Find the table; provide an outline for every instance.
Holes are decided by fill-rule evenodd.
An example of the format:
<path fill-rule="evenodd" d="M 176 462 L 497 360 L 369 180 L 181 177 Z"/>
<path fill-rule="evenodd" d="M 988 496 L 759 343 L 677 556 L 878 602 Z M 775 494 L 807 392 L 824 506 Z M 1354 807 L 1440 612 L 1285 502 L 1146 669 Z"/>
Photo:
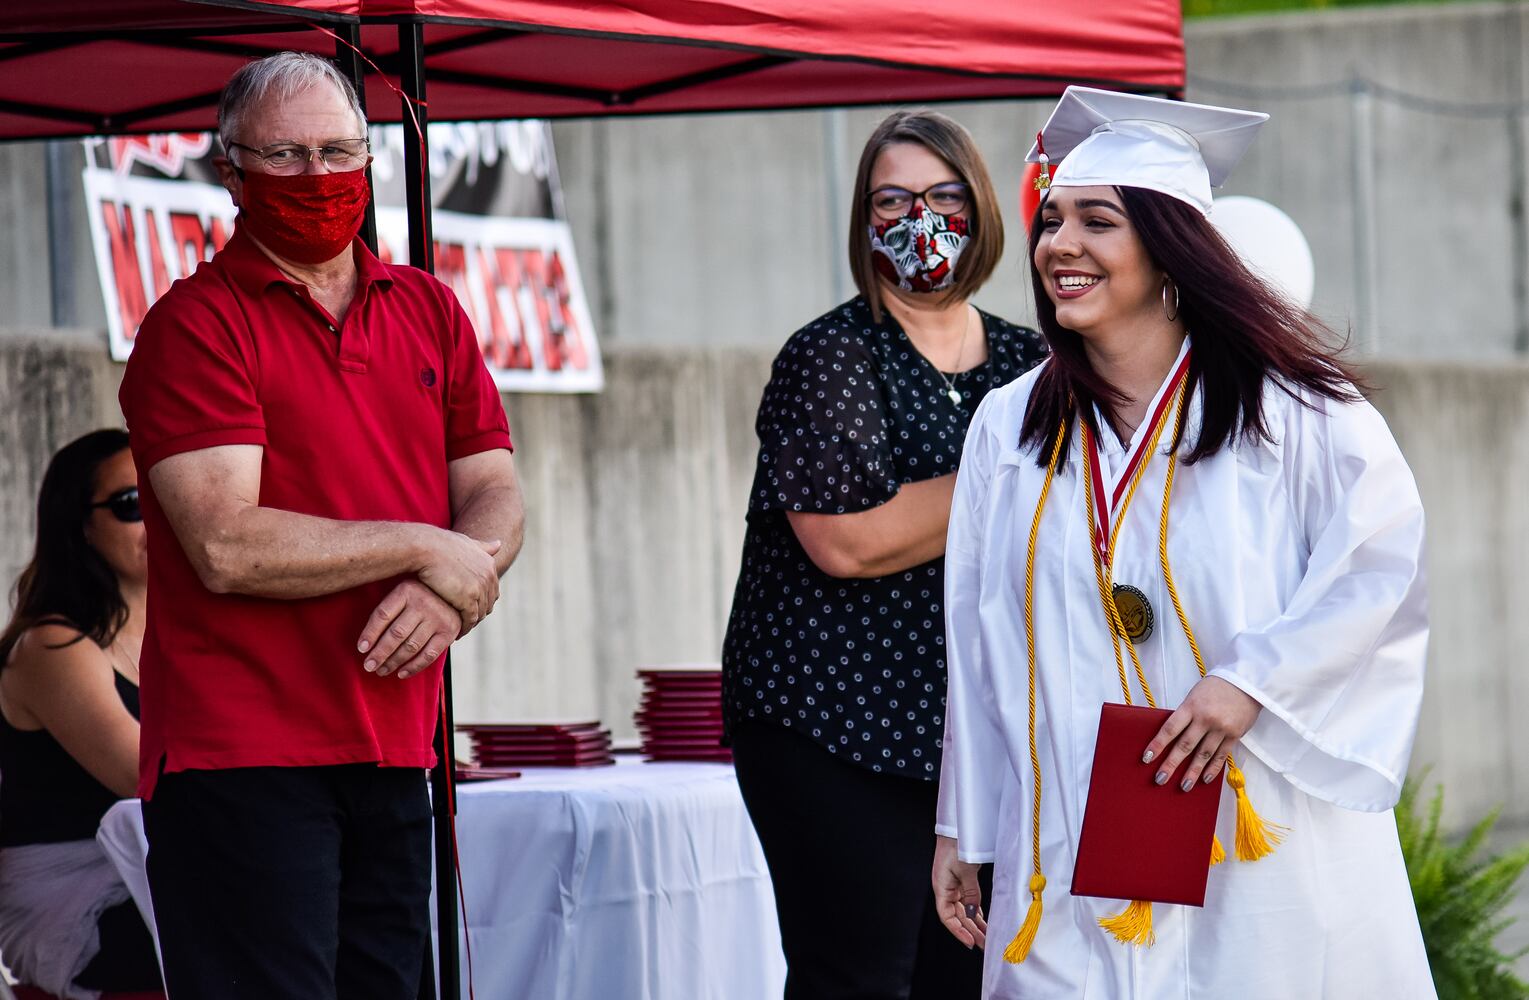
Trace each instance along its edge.
<path fill-rule="evenodd" d="M 640 762 L 624 759 L 615 766 L 580 769 L 527 769 L 521 779 L 464 784 L 458 787 L 457 833 L 475 993 L 486 1000 L 776 1000 L 783 992 L 785 969 L 768 872 L 729 764 Z M 98 835 L 153 928 L 144 875 L 141 812 L 135 799 L 113 806 Z"/>
<path fill-rule="evenodd" d="M 694 763 L 624 763 L 611 767 L 584 769 L 530 769 L 518 780 L 467 784 L 459 787 L 458 840 L 478 997 L 593 1000 L 774 1000 L 782 995 L 785 971 L 768 872 L 730 765 Z"/>

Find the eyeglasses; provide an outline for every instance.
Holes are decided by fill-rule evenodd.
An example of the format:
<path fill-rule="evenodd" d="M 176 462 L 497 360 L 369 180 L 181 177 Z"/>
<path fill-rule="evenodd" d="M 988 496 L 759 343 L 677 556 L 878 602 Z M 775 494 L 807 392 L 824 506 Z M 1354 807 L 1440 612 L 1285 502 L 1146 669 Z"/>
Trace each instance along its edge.
<path fill-rule="evenodd" d="M 125 523 L 136 523 L 142 520 L 138 486 L 134 486 L 119 490 L 111 494 L 104 500 L 90 505 L 90 509 L 107 508 L 117 521 Z"/>
<path fill-rule="evenodd" d="M 916 199 L 921 199 L 930 210 L 945 216 L 957 214 L 966 208 L 970 195 L 970 186 L 960 182 L 945 182 L 917 192 L 894 186 L 884 186 L 868 193 L 868 198 L 873 212 L 884 220 L 894 220 L 908 213 Z"/>
<path fill-rule="evenodd" d="M 269 173 L 290 175 L 303 172 L 315 154 L 328 167 L 337 172 L 360 169 L 369 153 L 369 140 L 365 138 L 332 140 L 320 146 L 309 147 L 298 143 L 277 143 L 258 148 L 231 141 L 226 144 L 230 147 L 245 150 L 260 159 Z"/>

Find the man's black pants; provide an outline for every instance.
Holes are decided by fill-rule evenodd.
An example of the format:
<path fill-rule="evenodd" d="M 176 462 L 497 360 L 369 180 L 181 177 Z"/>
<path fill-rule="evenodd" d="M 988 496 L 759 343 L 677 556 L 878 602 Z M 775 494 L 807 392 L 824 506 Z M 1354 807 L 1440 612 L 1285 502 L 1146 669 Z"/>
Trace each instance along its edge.
<path fill-rule="evenodd" d="M 149 848 L 147 867 L 170 998 L 185 1000 L 415 1000 L 430 931 L 428 904 L 431 875 L 431 812 L 424 770 L 360 765 L 273 767 L 176 772 L 161 776 L 153 798 L 143 806 Z"/>
<path fill-rule="evenodd" d="M 937 784 L 870 771 L 836 757 L 805 736 L 771 724 L 745 723 L 733 735 L 734 762 L 742 795 L 760 839 L 772 879 L 788 973 L 784 996 L 789 1000 L 973 1000 L 981 993 L 982 952 L 964 948 L 939 921 L 931 888 Z M 981 875 L 985 904 L 991 899 L 990 866 Z"/>

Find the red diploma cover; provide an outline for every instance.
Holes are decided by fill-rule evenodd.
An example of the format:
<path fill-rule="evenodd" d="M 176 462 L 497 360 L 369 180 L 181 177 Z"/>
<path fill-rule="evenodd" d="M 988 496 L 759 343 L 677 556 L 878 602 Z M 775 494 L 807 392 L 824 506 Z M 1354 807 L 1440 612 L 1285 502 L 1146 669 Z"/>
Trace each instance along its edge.
<path fill-rule="evenodd" d="M 1103 704 L 1091 778 L 1071 888 L 1073 895 L 1203 906 L 1212 845 L 1223 780 L 1199 781 L 1187 794 L 1178 788 L 1192 757 L 1184 762 L 1165 786 L 1153 783 L 1159 767 L 1140 762 L 1146 747 L 1172 712 L 1166 709 Z"/>

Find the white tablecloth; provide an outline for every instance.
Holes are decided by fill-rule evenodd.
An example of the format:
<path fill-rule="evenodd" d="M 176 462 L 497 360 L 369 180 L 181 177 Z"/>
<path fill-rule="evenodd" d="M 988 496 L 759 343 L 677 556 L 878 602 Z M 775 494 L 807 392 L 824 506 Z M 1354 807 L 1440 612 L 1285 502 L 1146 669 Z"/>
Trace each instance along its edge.
<path fill-rule="evenodd" d="M 457 830 L 476 995 L 484 1000 L 775 1000 L 782 995 L 785 973 L 768 872 L 729 765 L 625 762 L 616 766 L 586 769 L 529 769 L 521 779 L 459 785 Z M 144 845 L 139 805 L 134 799 L 112 807 L 98 835 L 153 928 L 143 867 Z M 465 960 L 462 997 L 467 997 Z"/>
<path fill-rule="evenodd" d="M 779 1000 L 786 974 L 767 869 L 730 765 L 691 763 L 624 764 L 592 769 L 532 769 L 516 780 L 459 786 L 458 836 L 477 997 L 495 1000 Z"/>

